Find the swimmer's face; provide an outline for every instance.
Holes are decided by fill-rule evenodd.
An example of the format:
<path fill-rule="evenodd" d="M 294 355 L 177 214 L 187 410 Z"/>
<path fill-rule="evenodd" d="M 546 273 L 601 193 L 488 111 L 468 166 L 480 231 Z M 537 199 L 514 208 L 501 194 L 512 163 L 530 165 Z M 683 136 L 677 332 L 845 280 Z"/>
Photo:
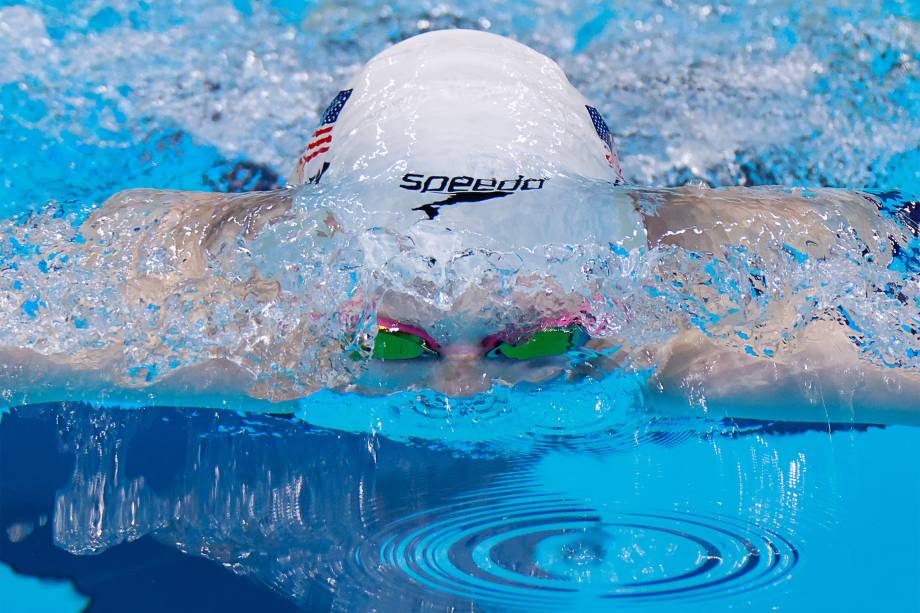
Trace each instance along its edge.
<path fill-rule="evenodd" d="M 489 310 L 481 308 L 484 303 L 467 293 L 447 312 L 435 309 L 419 301 L 403 296 L 390 295 L 383 300 L 378 311 L 379 317 L 415 326 L 424 330 L 440 345 L 437 356 L 429 354 L 415 359 L 397 360 L 372 359 L 357 385 L 365 391 L 388 392 L 411 389 L 431 389 L 453 397 L 469 396 L 488 391 L 494 386 L 511 386 L 522 383 L 542 383 L 562 377 L 572 366 L 572 356 L 567 354 L 546 356 L 523 360 L 499 356 L 487 357 L 488 347 L 483 346 L 483 340 L 496 333 L 494 318 L 489 316 Z"/>

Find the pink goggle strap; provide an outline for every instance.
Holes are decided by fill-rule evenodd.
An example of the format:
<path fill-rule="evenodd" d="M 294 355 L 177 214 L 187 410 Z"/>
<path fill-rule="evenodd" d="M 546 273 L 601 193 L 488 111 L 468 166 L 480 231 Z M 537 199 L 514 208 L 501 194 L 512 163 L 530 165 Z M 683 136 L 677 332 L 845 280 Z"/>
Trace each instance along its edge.
<path fill-rule="evenodd" d="M 378 326 L 389 329 L 391 331 L 400 331 L 415 335 L 423 339 L 428 345 L 432 349 L 436 351 L 440 349 L 440 344 L 429 334 L 421 328 L 407 324 L 402 323 L 386 317 L 378 315 L 377 320 Z"/>

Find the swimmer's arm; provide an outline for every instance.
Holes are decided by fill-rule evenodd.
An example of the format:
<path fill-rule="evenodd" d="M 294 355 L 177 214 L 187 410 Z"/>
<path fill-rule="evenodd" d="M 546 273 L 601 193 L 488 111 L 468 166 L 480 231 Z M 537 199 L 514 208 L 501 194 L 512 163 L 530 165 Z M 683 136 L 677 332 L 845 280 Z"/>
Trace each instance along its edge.
<path fill-rule="evenodd" d="M 137 228 L 150 230 L 139 235 L 145 238 L 151 233 L 161 233 L 160 238 L 199 243 L 204 247 L 219 240 L 221 235 L 232 234 L 250 238 L 291 209 L 294 190 L 288 189 L 260 192 L 234 193 L 222 193 L 148 189 L 143 188 L 120 191 L 112 196 L 83 223 L 80 231 L 88 238 L 110 235 L 118 237 L 138 235 Z M 177 234 L 176 229 L 187 230 Z"/>
<path fill-rule="evenodd" d="M 126 305 L 138 300 L 157 305 L 180 287 L 186 288 L 213 282 L 207 265 L 223 258 L 225 244 L 234 247 L 239 237 L 251 238 L 291 209 L 294 190 L 232 194 L 136 189 L 117 193 L 87 219 L 80 230 L 86 240 L 72 248 L 80 249 L 84 267 L 114 272 L 109 281 Z M 0 406 L 63 400 L 136 404 L 193 402 L 198 406 L 264 406 L 271 411 L 279 410 L 279 403 L 261 399 L 252 376 L 228 360 L 211 360 L 181 368 L 153 384 L 127 382 L 121 342 L 114 330 L 105 350 L 84 350 L 80 355 L 60 354 L 46 355 L 29 349 L 0 345 Z M 316 232 L 330 236 L 337 230 L 331 215 L 320 211 Z M 167 266 L 147 266 L 144 259 L 163 256 L 155 251 L 161 245 L 171 256 Z M 275 287 L 254 277 L 247 281 L 254 291 L 270 295 Z"/>
<path fill-rule="evenodd" d="M 239 241 L 253 239 L 269 226 L 286 218 L 293 207 L 296 190 L 286 188 L 274 191 L 239 193 L 218 193 L 144 189 L 125 190 L 112 196 L 82 224 L 80 231 L 85 240 L 83 256 L 88 265 L 101 264 L 114 253 L 125 266 L 128 284 L 142 286 L 156 285 L 164 293 L 171 286 L 209 275 L 209 265 L 219 264 L 236 250 Z M 339 228 L 336 220 L 328 209 L 317 209 L 299 216 L 300 222 L 315 221 L 316 238 L 331 237 Z M 158 269 L 155 278 L 137 272 L 148 268 Z M 144 261 L 153 258 L 157 260 L 151 268 Z M 171 256 L 164 260 L 163 249 Z"/>
<path fill-rule="evenodd" d="M 649 246 L 673 245 L 692 251 L 720 256 L 725 245 L 746 245 L 762 255 L 778 244 L 819 259 L 826 257 L 830 249 L 839 244 L 843 233 L 857 236 L 878 264 L 885 266 L 891 261 L 891 241 L 903 244 L 910 244 L 909 228 L 879 213 L 880 204 L 874 196 L 861 192 L 838 189 L 791 190 L 773 187 L 714 189 L 690 187 L 674 190 L 660 190 L 636 194 L 636 202 L 645 223 Z"/>
<path fill-rule="evenodd" d="M 890 368 L 872 363 L 858 354 L 858 350 L 835 322 L 816 322 L 810 326 L 797 346 L 778 352 L 774 358 L 750 355 L 735 348 L 720 346 L 698 331 L 684 333 L 647 358 L 658 363 L 655 375 L 647 382 L 646 403 L 651 409 L 669 414 L 840 423 L 897 423 L 920 424 L 920 373 L 904 368 Z"/>
<path fill-rule="evenodd" d="M 297 411 L 297 400 L 256 398 L 250 393 L 256 380 L 242 368 L 226 360 L 212 360 L 181 369 L 152 385 L 127 387 L 112 378 L 118 366 L 112 353 L 96 355 L 93 360 L 69 360 L 59 356 L 45 356 L 28 349 L 0 348 L 0 409 L 51 402 L 83 402 L 95 405 L 136 407 L 145 406 L 193 406 L 203 408 L 225 408 L 258 412 L 293 413 Z"/>

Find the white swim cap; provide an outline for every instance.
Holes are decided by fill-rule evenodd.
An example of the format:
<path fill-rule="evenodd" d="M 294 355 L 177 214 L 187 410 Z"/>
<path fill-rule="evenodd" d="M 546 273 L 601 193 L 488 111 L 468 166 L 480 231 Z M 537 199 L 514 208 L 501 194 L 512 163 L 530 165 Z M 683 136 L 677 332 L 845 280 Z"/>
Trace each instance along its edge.
<path fill-rule="evenodd" d="M 556 62 L 520 43 L 493 34 L 467 30 L 445 30 L 423 34 L 394 45 L 370 60 L 329 105 L 296 167 L 293 183 L 317 182 L 342 177 L 373 178 L 399 189 L 406 196 L 444 194 L 462 201 L 473 202 L 522 191 L 542 189 L 549 177 L 567 175 L 622 182 L 622 176 L 612 138 L 604 119 L 569 82 Z"/>

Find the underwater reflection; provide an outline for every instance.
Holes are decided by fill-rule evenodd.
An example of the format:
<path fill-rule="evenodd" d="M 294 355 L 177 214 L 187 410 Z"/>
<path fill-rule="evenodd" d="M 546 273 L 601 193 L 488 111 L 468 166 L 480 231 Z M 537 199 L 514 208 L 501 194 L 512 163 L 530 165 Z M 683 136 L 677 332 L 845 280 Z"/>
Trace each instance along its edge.
<path fill-rule="evenodd" d="M 74 458 L 55 471 L 59 484 L 51 508 L 31 507 L 33 515 L 47 514 L 56 546 L 75 554 L 98 553 L 146 536 L 265 584 L 302 609 L 442 610 L 446 608 L 513 610 L 589 609 L 654 602 L 657 609 L 709 610 L 716 599 L 765 605 L 782 601 L 809 585 L 796 579 L 811 568 L 836 564 L 826 548 L 854 517 L 841 511 L 855 497 L 845 475 L 853 470 L 859 442 L 870 434 L 890 436 L 885 429 L 850 426 L 843 432 L 825 424 L 810 432 L 807 424 L 712 422 L 658 436 L 636 436 L 634 445 L 580 451 L 583 441 L 549 439 L 526 454 L 486 455 L 415 442 L 395 442 L 382 437 L 325 430 L 288 418 L 186 409 L 103 410 L 79 405 L 43 405 L 16 409 L 0 421 L 0 443 L 5 446 L 0 498 L 25 500 L 15 483 L 50 479 L 42 463 L 8 454 L 27 447 L 9 444 L 33 423 L 52 427 L 60 455 Z M 22 534 L 23 517 L 3 516 L 5 539 Z M 920 493 L 907 487 L 913 508 Z"/>

